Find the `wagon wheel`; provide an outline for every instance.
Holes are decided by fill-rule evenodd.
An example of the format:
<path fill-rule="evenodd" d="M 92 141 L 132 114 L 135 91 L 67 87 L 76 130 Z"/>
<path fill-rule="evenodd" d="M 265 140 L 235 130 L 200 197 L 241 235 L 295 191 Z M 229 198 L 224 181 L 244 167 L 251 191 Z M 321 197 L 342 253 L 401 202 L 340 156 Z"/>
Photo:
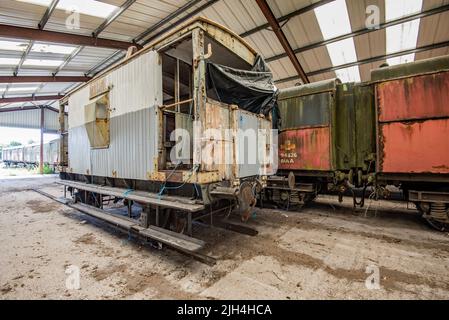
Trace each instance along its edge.
<path fill-rule="evenodd" d="M 252 212 L 257 202 L 253 189 L 253 185 L 251 183 L 247 182 L 243 182 L 241 186 L 240 187 L 240 191 L 238 196 L 238 200 L 239 210 L 243 223 L 244 222 L 248 221 Z"/>
<path fill-rule="evenodd" d="M 430 226 L 437 230 L 441 232 L 444 232 L 449 230 L 449 225 L 445 223 L 440 222 L 432 218 L 425 218 L 427 222 L 428 222 Z"/>
<path fill-rule="evenodd" d="M 280 200 L 282 201 L 276 202 L 276 205 L 282 210 L 288 211 L 291 209 L 290 200 L 291 200 L 290 191 L 281 191 L 280 196 Z"/>
<path fill-rule="evenodd" d="M 442 232 L 449 231 L 449 223 L 446 223 L 433 218 L 431 214 L 431 212 L 430 207 L 428 210 L 424 210 L 419 202 L 415 203 L 417 209 L 430 226 L 436 230 Z M 449 219 L 449 215 L 446 211 L 446 213 L 448 216 L 448 221 Z"/>

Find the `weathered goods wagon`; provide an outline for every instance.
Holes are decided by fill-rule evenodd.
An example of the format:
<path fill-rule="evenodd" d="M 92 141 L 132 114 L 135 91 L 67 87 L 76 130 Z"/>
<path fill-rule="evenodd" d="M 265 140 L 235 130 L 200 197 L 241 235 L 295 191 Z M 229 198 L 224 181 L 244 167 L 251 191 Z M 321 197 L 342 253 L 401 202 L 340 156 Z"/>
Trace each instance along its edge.
<path fill-rule="evenodd" d="M 375 153 L 374 99 L 371 87 L 366 84 L 342 83 L 337 79 L 333 79 L 283 90 L 280 93 L 278 102 L 281 118 L 281 123 L 279 135 L 279 167 L 278 175 L 269 178 L 270 185 L 268 196 L 278 203 L 283 203 L 288 206 L 300 205 L 313 199 L 319 191 L 334 190 L 343 193 L 347 188 L 362 187 L 373 181 Z"/>
<path fill-rule="evenodd" d="M 449 144 L 447 138 L 449 130 L 449 56 L 373 70 L 371 76 L 371 82 L 356 84 L 352 83 L 342 84 L 336 79 L 284 90 L 279 94 L 279 105 L 282 121 L 279 140 L 279 175 L 269 178 L 268 198 L 279 204 L 302 204 L 313 199 L 318 192 L 336 191 L 342 197 L 345 192 L 353 193 L 354 205 L 363 206 L 368 186 L 371 198 L 387 197 L 389 193 L 386 187 L 392 184 L 402 189 L 404 200 L 414 202 L 432 226 L 440 230 L 447 230 L 449 223 Z M 357 193 L 363 198 L 359 201 L 355 198 Z"/>
<path fill-rule="evenodd" d="M 73 191 L 76 201 L 99 208 L 103 208 L 103 199 L 113 196 L 118 200 L 124 199 L 131 213 L 135 204 L 142 208 L 139 220 L 134 223 L 140 228 L 140 235 L 161 241 L 160 231 L 171 245 L 179 240 L 167 230 L 192 235 L 192 224 L 198 219 L 204 222 L 207 215 L 212 216 L 217 211 L 229 211 L 237 204 L 243 219 L 247 219 L 251 209 L 256 204 L 255 193 L 266 185 L 266 177 L 272 168 L 270 155 L 273 151 L 271 111 L 275 104 L 277 90 L 273 83 L 271 73 L 256 52 L 241 38 L 218 24 L 199 18 L 168 33 L 140 51 L 133 54 L 67 95 L 60 103 L 68 107 L 68 154 L 67 165 L 61 175 L 62 183 Z M 191 244 L 199 242 L 183 236 L 186 247 L 192 248 Z M 129 230 L 129 220 L 119 225 Z M 109 223 L 113 218 L 102 216 Z"/>
<path fill-rule="evenodd" d="M 377 160 L 377 180 L 379 184 L 400 184 L 408 200 L 415 202 L 419 210 L 423 211 L 425 217 L 434 226 L 441 229 L 449 224 L 449 144 L 448 140 L 449 130 L 449 56 L 436 58 L 372 71 L 372 79 L 376 96 Z"/>

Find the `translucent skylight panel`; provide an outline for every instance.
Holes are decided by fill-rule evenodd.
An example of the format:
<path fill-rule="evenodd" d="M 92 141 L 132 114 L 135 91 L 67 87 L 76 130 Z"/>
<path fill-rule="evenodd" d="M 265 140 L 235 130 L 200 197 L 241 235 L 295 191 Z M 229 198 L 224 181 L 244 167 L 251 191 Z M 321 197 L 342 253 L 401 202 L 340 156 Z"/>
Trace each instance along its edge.
<path fill-rule="evenodd" d="M 412 21 L 398 25 L 386 28 L 387 54 L 388 54 L 410 49 L 416 48 L 420 24 L 420 18 Z"/>
<path fill-rule="evenodd" d="M 0 65 L 17 65 L 20 61 L 20 59 L 18 58 L 0 58 Z"/>
<path fill-rule="evenodd" d="M 414 53 L 412 54 L 404 55 L 397 57 L 387 59 L 387 63 L 391 66 L 401 64 L 412 62 L 415 60 L 415 55 Z"/>
<path fill-rule="evenodd" d="M 339 78 L 343 83 L 350 82 L 360 82 L 361 80 L 359 67 L 357 66 L 347 68 L 338 70 L 335 71 L 337 78 Z"/>
<path fill-rule="evenodd" d="M 415 20 L 398 25 L 386 28 L 386 48 L 387 54 L 395 53 L 416 48 L 420 25 L 420 19 L 415 19 Z M 393 20 L 416 13 L 421 12 L 423 3 L 423 0 L 385 0 L 386 10 L 386 20 L 389 21 Z M 393 65 L 410 62 L 414 61 L 415 55 L 412 54 L 402 56 L 393 58 L 386 60 L 391 65 Z"/>
<path fill-rule="evenodd" d="M 82 14 L 104 18 L 110 16 L 118 7 L 113 5 L 98 1 L 92 0 L 85 0 L 81 1 L 77 0 L 59 0 L 57 7 L 58 9 L 67 10 L 71 11 L 74 10 Z"/>
<path fill-rule="evenodd" d="M 337 0 L 314 9 L 315 14 L 321 30 L 324 39 L 326 40 L 345 34 L 352 33 L 349 17 L 345 0 Z M 338 66 L 357 61 L 357 56 L 353 38 L 350 38 L 326 45 L 331 61 L 333 66 Z M 358 66 L 337 70 L 336 72 L 337 76 L 344 82 L 360 82 L 360 74 Z"/>
<path fill-rule="evenodd" d="M 77 47 L 72 46 L 52 45 L 35 43 L 37 44 L 34 44 L 31 50 L 33 52 L 54 53 L 59 54 L 64 54 L 68 55 L 72 53 L 76 48 Z"/>
<path fill-rule="evenodd" d="M 341 35 L 351 33 L 351 27 L 349 17 L 345 0 L 337 0 L 318 7 L 314 9 L 315 14 L 317 19 L 323 36 L 325 40 L 336 37 Z"/>
<path fill-rule="evenodd" d="M 353 38 L 349 38 L 351 39 L 347 39 L 333 43 L 327 45 L 327 49 L 332 62 L 333 66 L 338 66 L 357 61 L 357 57 L 355 48 Z M 360 74 L 358 65 L 350 68 L 341 69 L 336 71 L 337 77 L 344 82 L 360 82 Z"/>
<path fill-rule="evenodd" d="M 332 62 L 333 66 L 336 66 L 357 61 L 357 57 L 354 42 L 352 38 L 336 42 L 326 45 Z"/>
<path fill-rule="evenodd" d="M 17 0 L 20 2 L 25 2 L 38 5 L 44 6 L 48 7 L 51 3 L 52 0 Z"/>
<path fill-rule="evenodd" d="M 74 11 L 87 15 L 105 18 L 112 14 L 118 7 L 113 5 L 98 1 L 94 0 L 60 0 L 55 8 L 66 11 Z M 51 4 L 51 0 L 17 0 L 20 1 L 43 6 L 47 7 Z"/>
<path fill-rule="evenodd" d="M 39 86 L 37 85 L 35 86 L 17 87 L 10 87 L 8 90 L 9 93 L 18 92 L 33 92 L 37 90 Z"/>
<path fill-rule="evenodd" d="M 409 15 L 420 12 L 422 10 L 423 0 L 385 0 L 386 14 L 386 20 L 388 21 L 400 18 Z"/>
<path fill-rule="evenodd" d="M 23 51 L 27 48 L 28 44 L 29 43 L 13 41 L 8 41 L 0 40 L 0 50 L 17 51 Z"/>
<path fill-rule="evenodd" d="M 48 60 L 30 59 L 26 59 L 24 63 L 22 64 L 25 66 L 38 66 L 57 67 L 59 66 L 65 61 L 61 60 Z"/>

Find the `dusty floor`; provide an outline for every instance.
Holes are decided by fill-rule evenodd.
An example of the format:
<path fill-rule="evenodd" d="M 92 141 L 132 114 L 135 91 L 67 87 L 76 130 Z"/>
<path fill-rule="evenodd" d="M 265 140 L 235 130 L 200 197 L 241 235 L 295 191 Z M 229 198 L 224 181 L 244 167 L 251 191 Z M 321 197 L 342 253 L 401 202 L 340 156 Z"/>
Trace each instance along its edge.
<path fill-rule="evenodd" d="M 197 236 L 210 242 L 206 252 L 218 258 L 218 263 L 211 267 L 169 250 L 159 250 L 139 244 L 124 235 L 103 227 L 91 219 L 27 189 L 38 187 L 58 196 L 62 194 L 61 188 L 53 183 L 55 176 L 27 179 L 0 179 L 0 299 L 177 299 L 229 298 L 234 299 L 394 299 L 449 299 L 449 235 L 430 230 L 425 223 L 403 204 L 382 202 L 370 204 L 370 211 L 353 212 L 349 201 L 342 206 L 330 197 L 322 197 L 313 205 L 300 212 L 282 212 L 274 210 L 258 210 L 250 224 L 259 230 L 259 236 L 251 237 L 217 229 L 197 229 Z M 376 279 L 378 270 L 379 289 L 368 289 L 365 283 L 367 278 Z M 70 282 L 76 270 L 80 270 L 80 289 L 70 289 L 74 282 Z"/>

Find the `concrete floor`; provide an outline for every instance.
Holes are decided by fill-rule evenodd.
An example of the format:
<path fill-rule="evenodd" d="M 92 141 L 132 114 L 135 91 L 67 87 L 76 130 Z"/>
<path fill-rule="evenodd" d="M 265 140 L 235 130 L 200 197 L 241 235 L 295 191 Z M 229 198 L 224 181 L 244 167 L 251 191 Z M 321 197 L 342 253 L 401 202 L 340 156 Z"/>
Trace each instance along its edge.
<path fill-rule="evenodd" d="M 0 180 L 0 299 L 233 299 L 449 299 L 449 234 L 434 232 L 411 210 L 403 204 L 385 202 L 371 203 L 369 211 L 352 212 L 350 200 L 340 206 L 333 197 L 320 197 L 316 203 L 298 213 L 259 209 L 249 224 L 259 229 L 259 236 L 251 237 L 217 229 L 198 229 L 196 236 L 209 242 L 206 253 L 217 258 L 219 263 L 211 267 L 169 250 L 160 250 L 139 244 L 126 236 L 106 228 L 85 216 L 28 189 L 38 187 L 55 195 L 62 195 L 62 188 L 54 184 L 55 176 Z M 71 279 L 78 269 L 80 274 L 80 288 L 75 290 Z M 379 287 L 366 285 L 366 280 L 379 279 Z"/>

